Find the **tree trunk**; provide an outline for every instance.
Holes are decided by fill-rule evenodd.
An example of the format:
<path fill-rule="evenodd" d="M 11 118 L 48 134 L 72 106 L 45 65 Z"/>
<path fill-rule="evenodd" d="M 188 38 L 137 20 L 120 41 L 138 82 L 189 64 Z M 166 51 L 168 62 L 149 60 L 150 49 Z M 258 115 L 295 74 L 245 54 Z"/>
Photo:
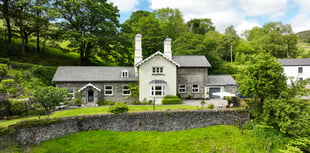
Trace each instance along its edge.
<path fill-rule="evenodd" d="M 7 53 L 9 57 L 11 51 L 11 47 L 12 31 L 10 22 L 9 13 L 9 7 L 8 9 L 9 5 L 8 7 L 9 0 L 3 0 L 3 14 L 5 19 L 7 30 L 7 38 L 8 36 L 7 45 Z"/>

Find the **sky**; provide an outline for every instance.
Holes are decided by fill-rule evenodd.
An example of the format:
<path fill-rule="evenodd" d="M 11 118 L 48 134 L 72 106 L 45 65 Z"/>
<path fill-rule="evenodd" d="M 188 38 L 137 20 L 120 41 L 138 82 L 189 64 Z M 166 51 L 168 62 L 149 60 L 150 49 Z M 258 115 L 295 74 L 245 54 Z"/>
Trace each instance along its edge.
<path fill-rule="evenodd" d="M 120 11 L 120 22 L 122 23 L 127 20 L 134 11 L 143 10 L 152 12 L 154 10 L 164 8 L 178 8 L 183 14 L 185 21 L 197 18 L 209 18 L 214 24 L 218 32 L 224 33 L 226 28 L 231 25 L 233 25 L 240 35 L 246 30 L 249 30 L 256 26 L 262 27 L 265 23 L 272 22 L 281 22 L 285 24 L 290 24 L 295 33 L 306 30 L 310 30 L 310 0 L 108 0 L 114 3 Z"/>

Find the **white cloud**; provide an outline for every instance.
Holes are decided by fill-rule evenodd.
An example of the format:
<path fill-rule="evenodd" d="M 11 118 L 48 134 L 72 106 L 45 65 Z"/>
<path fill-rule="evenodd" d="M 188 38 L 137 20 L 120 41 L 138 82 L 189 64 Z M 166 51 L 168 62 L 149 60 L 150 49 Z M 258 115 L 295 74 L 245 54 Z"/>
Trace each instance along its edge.
<path fill-rule="evenodd" d="M 309 13 L 310 5 L 310 1 L 308 0 L 294 0 L 294 2 L 296 2 L 299 6 L 301 8 L 301 12 L 308 13 Z"/>
<path fill-rule="evenodd" d="M 139 4 L 139 0 L 109 0 L 109 2 L 113 2 L 115 6 L 116 5 L 120 11 L 121 12 L 131 12 L 136 9 L 136 8 Z"/>
<path fill-rule="evenodd" d="M 267 16 L 272 18 L 276 18 L 284 16 L 286 12 L 288 1 L 289 0 L 238 0 L 238 4 L 243 11 L 247 16 Z"/>
<path fill-rule="evenodd" d="M 293 18 L 292 19 L 290 22 L 292 26 L 294 32 L 297 32 L 295 33 L 306 30 L 310 30 L 310 15 L 304 14 L 305 13 L 301 13 L 297 15 Z"/>

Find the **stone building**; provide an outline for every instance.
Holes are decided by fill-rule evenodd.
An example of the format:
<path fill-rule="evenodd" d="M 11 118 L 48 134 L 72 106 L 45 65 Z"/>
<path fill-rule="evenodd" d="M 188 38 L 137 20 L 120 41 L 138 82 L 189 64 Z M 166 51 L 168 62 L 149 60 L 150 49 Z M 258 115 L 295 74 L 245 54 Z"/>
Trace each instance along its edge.
<path fill-rule="evenodd" d="M 131 92 L 128 88 L 128 83 L 139 83 L 139 100 L 155 100 L 156 104 L 161 104 L 161 99 L 166 95 L 177 95 L 183 98 L 205 99 L 210 98 L 215 99 L 224 97 L 215 96 L 211 93 L 225 91 L 233 93 L 237 92 L 237 82 L 229 75 L 208 75 L 208 69 L 212 67 L 204 55 L 180 55 L 172 56 L 171 39 L 167 38 L 164 42 L 164 49 L 163 53 L 159 51 L 156 52 L 150 56 L 145 58 L 142 57 L 142 35 L 138 34 L 135 37 L 135 51 L 134 66 L 130 67 L 116 66 L 118 67 L 100 66 L 59 66 L 55 74 L 53 80 L 57 87 L 62 88 L 67 88 L 69 93 L 75 97 L 79 92 L 83 98 L 83 102 L 90 104 L 94 104 L 99 100 L 106 99 L 104 100 L 123 101 L 131 102 L 133 99 L 128 98 Z"/>

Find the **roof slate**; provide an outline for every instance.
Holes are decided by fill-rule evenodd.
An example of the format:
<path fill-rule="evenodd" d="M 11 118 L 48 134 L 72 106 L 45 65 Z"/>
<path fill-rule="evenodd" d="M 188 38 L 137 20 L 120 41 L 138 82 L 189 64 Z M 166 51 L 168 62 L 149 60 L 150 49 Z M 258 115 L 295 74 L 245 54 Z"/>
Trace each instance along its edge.
<path fill-rule="evenodd" d="M 238 85 L 231 75 L 208 75 L 208 81 L 206 85 L 209 86 L 216 86 L 231 85 Z"/>
<path fill-rule="evenodd" d="M 102 66 L 59 66 L 53 78 L 52 82 L 86 82 L 107 81 L 136 81 L 138 80 L 135 74 L 135 70 L 134 67 L 122 67 Z M 125 78 L 121 78 L 121 72 L 124 70 L 128 70 L 129 74 L 129 77 Z"/>
<path fill-rule="evenodd" d="M 284 66 L 310 66 L 310 58 L 300 58 L 298 59 L 278 59 L 278 63 L 279 62 Z"/>
<path fill-rule="evenodd" d="M 181 66 L 179 67 L 211 67 L 211 65 L 208 60 L 207 60 L 205 56 L 197 55 L 175 55 L 171 58 Z"/>

